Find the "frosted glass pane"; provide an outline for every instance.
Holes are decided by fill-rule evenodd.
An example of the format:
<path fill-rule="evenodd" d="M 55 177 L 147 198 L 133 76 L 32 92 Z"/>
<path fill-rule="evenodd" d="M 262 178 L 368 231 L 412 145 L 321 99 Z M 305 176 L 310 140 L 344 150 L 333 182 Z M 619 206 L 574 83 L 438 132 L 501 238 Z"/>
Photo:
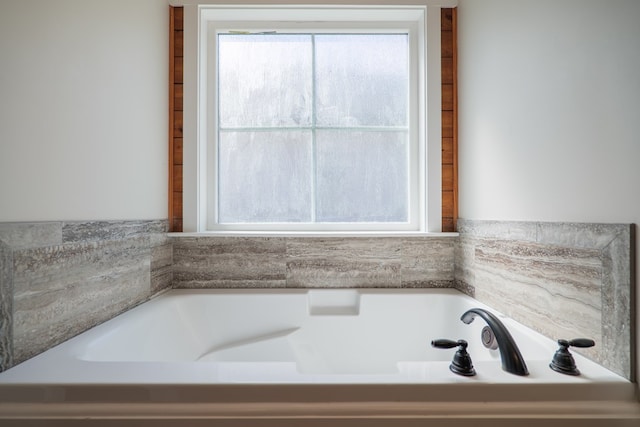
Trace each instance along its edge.
<path fill-rule="evenodd" d="M 270 35 L 219 35 L 219 109 L 220 127 L 231 127 L 309 126 L 311 122 L 312 84 L 312 44 L 310 35 Z"/>
<path fill-rule="evenodd" d="M 219 218 L 221 223 L 255 222 L 307 222 L 311 220 L 310 212 L 312 189 L 311 131 L 272 132 L 221 132 L 219 148 Z"/>
<path fill-rule="evenodd" d="M 339 34 L 337 35 L 317 35 L 315 43 L 316 61 L 316 93 L 317 125 L 322 126 L 406 126 L 408 106 L 408 38 L 406 34 L 377 34 L 359 35 Z"/>
<path fill-rule="evenodd" d="M 338 131 L 317 131 L 317 220 L 323 222 L 406 222 L 408 218 L 408 139 L 406 132 L 360 132 Z"/>

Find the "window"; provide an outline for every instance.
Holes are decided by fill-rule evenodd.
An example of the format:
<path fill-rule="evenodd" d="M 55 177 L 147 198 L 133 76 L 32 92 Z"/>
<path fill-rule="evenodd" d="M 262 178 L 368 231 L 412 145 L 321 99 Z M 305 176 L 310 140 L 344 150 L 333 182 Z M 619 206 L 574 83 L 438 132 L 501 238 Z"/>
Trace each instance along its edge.
<path fill-rule="evenodd" d="M 425 91 L 425 7 L 390 8 L 386 7 L 296 7 L 235 8 L 203 6 L 196 9 L 199 23 L 196 97 L 196 180 L 195 205 L 196 230 L 267 231 L 422 231 L 426 230 L 427 109 Z M 187 90 L 185 86 L 185 175 L 187 164 Z M 189 207 L 185 185 L 185 230 Z M 185 77 L 187 73 L 187 54 L 185 50 Z"/>

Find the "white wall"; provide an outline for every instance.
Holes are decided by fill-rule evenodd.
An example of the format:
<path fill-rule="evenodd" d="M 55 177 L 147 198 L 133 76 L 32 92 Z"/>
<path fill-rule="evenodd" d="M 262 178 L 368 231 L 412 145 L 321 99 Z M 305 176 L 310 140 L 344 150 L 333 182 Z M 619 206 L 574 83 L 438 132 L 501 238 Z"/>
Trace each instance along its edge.
<path fill-rule="evenodd" d="M 460 215 L 472 219 L 489 219 L 606 222 L 640 222 L 640 166 L 640 24 L 640 1 L 560 0 L 461 0 L 459 4 L 459 125 Z"/>
<path fill-rule="evenodd" d="M 459 0 L 459 212 L 461 218 L 474 219 L 640 223 L 640 0 L 517 0 Z M 640 262 L 636 259 L 636 270 L 640 271 Z"/>
<path fill-rule="evenodd" d="M 167 217 L 168 47 L 169 8 L 167 0 L 55 0 L 0 1 L 0 221 L 123 219 L 158 219 Z"/>

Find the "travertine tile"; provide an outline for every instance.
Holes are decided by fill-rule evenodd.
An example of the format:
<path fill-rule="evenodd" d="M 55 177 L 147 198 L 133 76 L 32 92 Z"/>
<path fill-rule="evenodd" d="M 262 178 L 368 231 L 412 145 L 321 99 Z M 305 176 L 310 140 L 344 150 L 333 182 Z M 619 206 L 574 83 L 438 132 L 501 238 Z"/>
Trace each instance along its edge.
<path fill-rule="evenodd" d="M 94 241 L 113 240 L 119 240 L 127 238 L 144 237 L 159 233 L 166 233 L 168 229 L 168 222 L 165 220 L 149 220 L 147 221 L 72 221 L 62 223 L 62 242 L 65 243 Z"/>
<path fill-rule="evenodd" d="M 347 237 L 288 237 L 267 239 L 258 237 L 179 237 L 172 237 L 174 244 L 174 286 L 179 287 L 398 287 L 453 287 L 453 251 L 455 238 Z"/>
<path fill-rule="evenodd" d="M 601 328 L 601 264 L 598 250 L 580 249 L 548 246 L 525 242 L 483 240 L 482 244 L 477 248 L 475 258 L 476 280 L 475 287 L 477 300 L 490 301 L 491 306 L 513 318 L 554 339 L 570 339 L 578 337 L 587 337 L 602 343 Z M 598 346 L 588 351 L 594 359 L 601 362 L 602 358 Z"/>
<path fill-rule="evenodd" d="M 412 237 L 402 239 L 401 253 L 401 283 L 403 287 L 453 287 L 454 273 L 454 257 L 455 239 L 449 237 L 435 238 Z"/>
<path fill-rule="evenodd" d="M 631 324 L 633 302 L 631 289 L 632 285 L 631 281 L 632 261 L 631 257 L 632 229 L 628 226 L 623 226 L 623 230 L 602 250 L 603 274 L 602 301 L 602 346 L 601 350 L 607 367 L 616 372 L 631 372 L 632 322 Z"/>
<path fill-rule="evenodd" d="M 77 243 L 14 252 L 14 308 L 13 312 L 14 340 L 14 362 L 18 363 L 92 326 L 108 319 L 146 298 L 150 294 L 149 283 L 150 261 L 149 248 L 141 245 L 142 239 L 128 239 L 120 241 Z"/>
<path fill-rule="evenodd" d="M 536 224 L 537 230 L 537 242 L 553 245 L 576 248 L 592 248 L 603 249 L 622 234 L 628 231 L 629 226 L 620 224 L 564 223 L 541 222 Z"/>
<path fill-rule="evenodd" d="M 455 287 L 462 292 L 473 297 L 475 296 L 475 290 L 474 286 L 475 282 L 475 272 L 474 268 L 475 264 L 475 245 L 476 240 L 470 237 L 466 234 L 460 234 L 455 245 L 454 254 L 454 269 Z"/>
<path fill-rule="evenodd" d="M 512 221 L 472 221 L 463 219 L 459 219 L 457 223 L 457 229 L 460 234 L 472 236 L 479 238 L 507 239 L 525 241 L 536 241 L 537 235 L 537 226 L 535 222 Z"/>
<path fill-rule="evenodd" d="M 599 345 L 586 353 L 613 371 L 629 378 L 631 370 L 631 226 L 623 224 L 589 224 L 460 220 L 458 226 L 460 237 L 346 237 L 342 238 L 276 237 L 166 237 L 167 221 L 109 221 L 0 224 L 0 371 L 121 312 L 168 287 L 423 287 L 454 286 L 552 338 L 572 338 L 581 335 L 594 338 Z"/>
<path fill-rule="evenodd" d="M 26 222 L 24 223 L 0 223 L 0 240 L 12 250 L 24 249 L 56 245 L 62 244 L 62 222 Z"/>
<path fill-rule="evenodd" d="M 366 237 L 322 238 L 291 238 L 287 240 L 287 287 L 400 287 L 401 283 L 400 271 L 401 263 L 401 240 L 397 238 L 370 238 Z"/>
<path fill-rule="evenodd" d="M 151 294 L 154 294 L 158 292 L 171 287 L 173 278 L 173 258 L 172 254 L 173 252 L 171 242 L 165 237 L 163 243 L 159 242 L 155 242 L 151 247 L 150 272 L 150 282 Z"/>
<path fill-rule="evenodd" d="M 180 288 L 199 287 L 219 287 L 268 286 L 281 287 L 285 285 L 286 276 L 285 249 L 285 238 L 237 237 L 219 237 L 215 238 L 205 237 L 180 237 L 173 239 L 173 278 L 174 286 Z"/>
<path fill-rule="evenodd" d="M 13 259 L 11 249 L 0 240 L 0 372 L 13 365 L 13 328 L 12 324 L 13 302 Z"/>
<path fill-rule="evenodd" d="M 110 221 L 23 223 L 0 223 L 0 348 L 2 353 L 0 369 L 5 369 L 120 313 L 130 307 L 138 304 L 171 284 L 171 246 L 166 235 L 168 221 L 162 220 L 145 221 Z M 2 312 L 9 313 L 7 322 Z"/>
<path fill-rule="evenodd" d="M 455 273 L 456 287 L 551 338 L 587 337 L 596 340 L 596 347 L 586 350 L 574 349 L 599 362 L 609 369 L 627 378 L 631 378 L 631 226 L 627 224 L 534 223 L 460 220 L 460 234 L 455 254 L 456 269 Z"/>

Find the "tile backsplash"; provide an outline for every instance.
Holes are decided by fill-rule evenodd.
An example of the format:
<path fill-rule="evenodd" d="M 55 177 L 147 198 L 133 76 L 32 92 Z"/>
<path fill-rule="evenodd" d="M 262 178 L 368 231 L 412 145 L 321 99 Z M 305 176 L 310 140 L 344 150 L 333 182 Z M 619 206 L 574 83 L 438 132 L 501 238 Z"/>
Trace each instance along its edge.
<path fill-rule="evenodd" d="M 632 310 L 631 285 L 631 250 L 633 226 L 626 224 L 586 224 L 564 223 L 476 221 L 459 220 L 458 227 L 460 234 L 456 249 L 456 285 L 470 295 L 546 336 L 556 339 L 590 338 L 596 340 L 596 346 L 590 349 L 575 349 L 622 376 L 631 379 L 631 316 Z"/>
<path fill-rule="evenodd" d="M 456 236 L 440 237 L 227 237 L 178 237 L 172 237 L 174 251 L 173 286 L 178 288 L 257 287 L 454 287 L 454 251 Z"/>
<path fill-rule="evenodd" d="M 116 221 L 112 222 L 53 222 L 31 223 L 0 223 L 0 364 L 0 368 L 5 369 L 45 350 L 148 299 L 154 294 L 171 285 L 171 247 L 166 235 L 167 221 Z"/>
<path fill-rule="evenodd" d="M 387 287 L 455 287 L 552 338 L 572 338 L 583 336 L 595 339 L 598 346 L 585 354 L 616 372 L 631 379 L 631 287 L 630 252 L 633 229 L 631 225 L 477 221 L 459 220 L 459 235 L 314 237 L 306 236 L 263 237 L 209 236 L 166 233 L 167 221 L 0 223 L 0 370 L 5 369 L 120 313 L 170 287 L 180 288 Z"/>

